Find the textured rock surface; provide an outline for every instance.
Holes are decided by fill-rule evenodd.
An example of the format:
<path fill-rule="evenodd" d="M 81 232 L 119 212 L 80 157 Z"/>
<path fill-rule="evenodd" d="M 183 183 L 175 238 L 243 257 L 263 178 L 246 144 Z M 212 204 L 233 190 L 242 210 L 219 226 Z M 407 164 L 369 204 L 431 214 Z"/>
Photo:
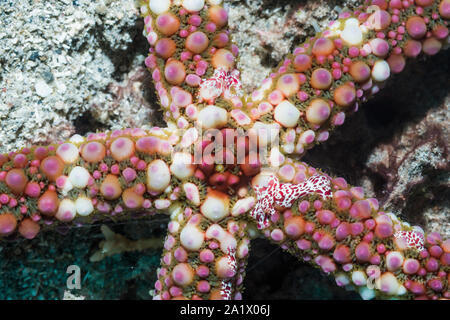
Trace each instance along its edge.
<path fill-rule="evenodd" d="M 85 0 L 41 1 L 20 0 L 0 2 L 1 20 L 0 39 L 0 87 L 1 91 L 0 116 L 2 127 L 0 134 L 0 151 L 4 152 L 29 143 L 45 143 L 55 139 L 65 139 L 76 132 L 83 132 L 93 125 L 93 130 L 119 126 L 140 126 L 146 123 L 150 113 L 149 103 L 143 101 L 142 96 L 130 103 L 124 93 L 133 98 L 133 91 L 140 90 L 140 85 L 145 77 L 139 70 L 145 55 L 146 45 L 141 36 L 142 22 L 138 21 L 137 10 L 133 0 L 113 1 L 91 1 Z M 141 79 L 137 85 L 133 84 L 136 78 Z"/>
<path fill-rule="evenodd" d="M 66 138 L 75 133 L 125 127 L 161 124 L 150 78 L 142 63 L 149 48 L 141 34 L 143 22 L 135 16 L 137 11 L 133 0 L 101 1 L 76 0 L 44 1 L 9 0 L 0 2 L 0 152 L 6 152 L 31 143 L 43 143 Z M 450 233 L 448 154 L 450 93 L 449 52 L 444 52 L 428 60 L 415 62 L 402 74 L 392 79 L 389 86 L 352 118 L 326 143 L 312 150 L 305 160 L 313 165 L 345 178 L 353 184 L 363 186 L 386 204 L 388 208 L 415 224 L 420 224 L 430 231 L 438 231 L 448 237 Z M 337 16 L 336 6 L 355 6 L 360 0 L 326 1 L 322 0 L 280 1 L 228 1 L 230 21 L 235 40 L 241 49 L 240 60 L 244 87 L 249 90 L 257 86 L 261 80 L 293 47 Z M 44 234 L 32 242 L 8 243 L 0 249 L 1 271 L 5 270 L 0 280 L 0 287 L 10 287 L 16 298 L 62 298 L 64 289 L 67 265 L 78 262 L 86 273 L 93 267 L 87 261 L 101 238 L 99 225 L 87 228 L 73 229 L 66 237 L 59 234 Z M 254 268 L 246 280 L 245 298 L 260 299 L 350 299 L 358 296 L 337 287 L 317 270 L 303 265 L 287 254 L 256 241 L 248 269 Z M 160 252 L 147 251 L 142 255 L 127 254 L 108 258 L 91 270 L 84 281 L 85 290 L 80 294 L 90 298 L 149 298 L 148 291 L 153 285 Z M 152 231 L 162 222 L 147 221 L 111 228 L 126 235 L 150 236 L 152 232 L 136 233 L 141 227 Z M 8 298 L 8 293 L 2 290 L 0 298 Z M 63 242 L 69 246 L 55 246 Z M 16 294 L 22 289 L 22 297 Z M 157 229 L 154 234 L 161 236 Z"/>

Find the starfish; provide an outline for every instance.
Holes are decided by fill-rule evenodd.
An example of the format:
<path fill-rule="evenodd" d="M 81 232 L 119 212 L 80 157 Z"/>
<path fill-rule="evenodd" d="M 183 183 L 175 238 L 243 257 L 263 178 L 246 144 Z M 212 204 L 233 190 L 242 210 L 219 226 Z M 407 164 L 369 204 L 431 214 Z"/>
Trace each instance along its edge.
<path fill-rule="evenodd" d="M 7 238 L 19 234 L 27 239 L 34 239 L 40 231 L 62 224 L 87 223 L 101 219 L 130 219 L 130 213 L 141 210 L 169 214 L 170 221 L 153 294 L 154 299 L 241 299 L 252 234 L 258 230 L 268 239 L 293 255 L 334 277 L 338 286 L 353 286 L 364 299 L 397 297 L 405 298 L 450 299 L 450 242 L 436 233 L 427 234 L 419 227 L 410 225 L 382 208 L 376 199 L 365 197 L 363 188 L 350 186 L 343 178 L 331 176 L 301 161 L 301 157 L 316 144 L 326 141 L 333 130 L 382 88 L 391 75 L 402 71 L 408 59 L 424 54 L 431 56 L 440 51 L 449 38 L 450 0 L 369 0 L 353 12 L 345 11 L 324 30 L 297 47 L 263 82 L 261 87 L 247 95 L 243 92 L 236 66 L 238 51 L 227 28 L 228 15 L 220 0 L 148 0 L 140 8 L 145 24 L 144 34 L 151 47 L 145 63 L 153 78 L 167 127 L 146 130 L 138 128 L 91 134 L 86 137 L 76 135 L 63 143 L 25 148 L 0 156 L 0 237 Z"/>

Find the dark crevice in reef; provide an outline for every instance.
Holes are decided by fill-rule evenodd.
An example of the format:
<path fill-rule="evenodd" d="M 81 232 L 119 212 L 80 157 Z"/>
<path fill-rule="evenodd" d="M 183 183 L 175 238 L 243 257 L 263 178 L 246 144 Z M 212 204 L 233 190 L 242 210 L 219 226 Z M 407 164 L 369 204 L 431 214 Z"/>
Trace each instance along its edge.
<path fill-rule="evenodd" d="M 145 75 L 145 79 L 143 82 L 143 97 L 145 101 L 152 102 L 152 106 L 154 106 L 152 109 L 152 116 L 151 121 L 152 125 L 162 127 L 166 127 L 166 124 L 163 118 L 164 118 L 163 111 L 162 107 L 158 104 L 159 98 L 156 92 L 152 78 L 150 73 L 146 69 Z"/>
<path fill-rule="evenodd" d="M 343 288 L 338 287 L 333 279 L 322 272 L 318 269 L 301 262 L 295 257 L 286 252 L 282 251 L 280 247 L 270 243 L 264 239 L 257 239 L 251 241 L 251 253 L 248 263 L 246 277 L 244 281 L 245 290 L 243 294 L 246 300 L 268 300 L 272 299 L 295 300 L 323 300 L 336 299 L 355 300 L 360 299 L 359 295 L 353 291 L 347 291 Z"/>
<path fill-rule="evenodd" d="M 73 121 L 74 126 L 76 129 L 75 133 L 85 136 L 87 133 L 101 131 L 106 131 L 107 127 L 96 119 L 91 113 L 88 109 L 80 116 Z"/>
<path fill-rule="evenodd" d="M 142 18 L 138 18 L 133 26 L 123 32 L 125 33 L 129 33 L 132 39 L 132 44 L 128 46 L 126 50 L 113 50 L 110 45 L 110 42 L 104 37 L 104 23 L 97 26 L 95 36 L 102 50 L 110 59 L 115 67 L 115 71 L 113 74 L 113 78 L 118 81 L 123 80 L 125 74 L 129 73 L 133 67 L 133 61 L 137 55 L 147 56 L 149 48 L 149 45 L 142 34 L 144 23 Z M 144 100 L 153 106 L 151 116 L 151 123 L 156 126 L 165 127 L 165 123 L 163 119 L 163 112 L 158 103 L 159 100 L 150 74 L 146 69 L 142 87 Z"/>
<path fill-rule="evenodd" d="M 448 170 L 434 170 L 430 168 L 429 170 L 425 170 L 425 179 L 420 183 L 412 185 L 408 187 L 408 196 L 404 205 L 404 212 L 410 213 L 407 218 L 412 225 L 420 225 L 425 228 L 427 227 L 425 217 L 421 214 L 428 209 L 436 209 L 449 206 L 450 200 L 450 189 L 448 185 L 449 177 L 450 179 Z M 400 217 L 404 219 L 407 217 Z"/>
<path fill-rule="evenodd" d="M 112 75 L 115 80 L 119 81 L 123 80 L 123 75 L 128 73 L 133 68 L 132 63 L 136 55 L 148 52 L 148 45 L 147 41 L 143 41 L 143 37 L 142 32 L 144 24 L 143 19 L 137 19 L 135 24 L 120 33 L 126 34 L 127 32 L 132 40 L 132 44 L 127 46 L 126 50 L 115 49 L 111 47 L 110 40 L 106 39 L 105 34 L 105 24 L 100 23 L 96 25 L 94 36 L 98 42 L 101 49 L 109 58 L 115 67 L 115 71 Z"/>
<path fill-rule="evenodd" d="M 382 184 L 375 184 L 374 189 L 378 196 L 378 199 L 384 202 L 400 180 L 398 173 L 399 168 L 412 162 L 414 163 L 416 150 L 427 144 L 431 144 L 439 149 L 442 153 L 441 157 L 445 160 L 448 156 L 447 143 L 445 139 L 445 133 L 442 132 L 442 129 L 434 124 L 429 124 L 424 132 L 421 136 L 421 139 L 412 141 L 412 145 L 409 147 L 407 152 L 403 152 L 403 156 L 399 159 L 395 154 L 389 155 L 389 163 L 386 167 L 383 163 L 379 163 L 372 169 L 368 169 L 363 172 L 369 176 L 376 176 L 381 179 L 376 182 L 384 181 Z M 435 172 L 440 172 L 442 167 L 449 167 L 444 164 L 438 165 L 439 170 L 437 170 L 427 163 L 419 164 L 420 174 L 425 178 L 419 182 L 415 182 L 414 185 L 419 184 L 426 185 L 429 180 L 434 179 Z M 395 198 L 391 204 L 395 207 L 401 207 L 399 203 L 403 201 Z M 397 141 L 392 142 L 393 150 L 403 148 Z M 412 183 L 407 187 L 413 187 Z"/>
<path fill-rule="evenodd" d="M 261 57 L 261 62 L 260 62 L 262 66 L 269 67 L 273 68 L 277 66 L 279 62 L 271 56 L 271 52 L 273 51 L 273 46 L 269 44 L 266 44 L 262 43 L 261 48 L 256 50 L 256 51 L 260 51 L 256 53 Z"/>
<path fill-rule="evenodd" d="M 89 49 L 91 45 L 89 42 L 85 41 L 84 42 L 82 38 L 78 38 L 77 36 L 74 36 L 71 40 L 69 47 L 67 51 L 69 56 L 72 56 L 74 52 L 79 52 L 81 53 Z M 87 32 L 91 35 L 93 35 L 93 31 L 92 29 Z"/>

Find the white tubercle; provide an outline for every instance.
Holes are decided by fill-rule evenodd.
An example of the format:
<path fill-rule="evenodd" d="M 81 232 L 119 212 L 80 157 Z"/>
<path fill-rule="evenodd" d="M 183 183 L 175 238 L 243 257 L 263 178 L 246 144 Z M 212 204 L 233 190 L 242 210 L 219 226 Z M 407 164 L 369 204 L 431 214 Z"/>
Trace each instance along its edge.
<path fill-rule="evenodd" d="M 347 275 L 343 273 L 337 273 L 335 277 L 336 284 L 341 287 L 348 285 L 350 282 L 350 281 Z"/>
<path fill-rule="evenodd" d="M 176 219 L 182 212 L 183 211 L 181 205 L 178 203 L 173 203 L 168 209 L 168 213 L 170 216 L 171 221 L 177 220 Z"/>
<path fill-rule="evenodd" d="M 180 241 L 184 248 L 191 251 L 196 251 L 200 249 L 203 244 L 204 238 L 204 233 L 201 231 L 195 226 L 188 224 L 182 230 L 180 234 Z"/>
<path fill-rule="evenodd" d="M 180 223 L 177 221 L 172 220 L 169 224 L 168 228 L 170 233 L 173 234 L 177 234 L 179 230 L 180 226 Z"/>
<path fill-rule="evenodd" d="M 187 11 L 191 12 L 195 12 L 200 11 L 203 7 L 205 3 L 204 2 L 206 1 L 202 0 L 183 0 L 182 5 Z"/>
<path fill-rule="evenodd" d="M 171 1 L 169 0 L 150 0 L 149 3 L 149 7 L 152 12 L 159 15 L 160 14 L 165 12 L 170 9 Z"/>
<path fill-rule="evenodd" d="M 264 79 L 260 88 L 260 90 L 264 92 L 264 91 L 268 90 L 272 87 L 273 81 L 273 79 L 269 77 L 269 78 Z"/>
<path fill-rule="evenodd" d="M 355 285 L 360 286 L 366 285 L 367 281 L 367 277 L 365 273 L 366 272 L 360 271 L 355 271 L 353 272 L 352 273 L 352 281 Z"/>
<path fill-rule="evenodd" d="M 76 215 L 76 207 L 74 202 L 70 199 L 63 199 L 60 203 L 58 209 L 58 210 L 55 216 L 58 220 L 63 221 L 70 221 L 74 219 Z"/>
<path fill-rule="evenodd" d="M 202 128 L 207 129 L 217 128 L 221 128 L 227 124 L 228 117 L 227 116 L 227 112 L 225 109 L 218 107 L 214 105 L 209 105 L 201 110 L 198 114 L 197 119 Z"/>
<path fill-rule="evenodd" d="M 215 222 L 220 220 L 229 215 L 229 201 L 228 196 L 222 193 L 218 192 L 209 192 L 200 208 L 201 213 L 207 218 Z"/>
<path fill-rule="evenodd" d="M 273 147 L 270 152 L 269 161 L 271 166 L 274 167 L 278 167 L 282 165 L 284 163 L 285 159 L 284 155 L 280 152 L 279 147 Z"/>
<path fill-rule="evenodd" d="M 390 251 L 386 256 L 386 266 L 389 271 L 395 271 L 401 268 L 402 265 L 404 260 L 403 254 L 398 251 Z"/>
<path fill-rule="evenodd" d="M 406 288 L 402 285 L 400 285 L 397 291 L 397 295 L 403 295 L 407 293 L 407 292 Z"/>
<path fill-rule="evenodd" d="M 282 147 L 282 148 L 284 152 L 284 153 L 291 154 L 295 151 L 295 147 L 294 144 L 284 143 Z"/>
<path fill-rule="evenodd" d="M 69 192 L 73 189 L 73 185 L 68 178 L 67 178 L 61 191 L 62 195 L 66 196 L 68 193 Z"/>
<path fill-rule="evenodd" d="M 273 174 L 275 173 L 269 170 L 263 170 L 262 172 L 257 175 L 253 177 L 252 181 L 252 185 L 253 187 L 257 186 L 262 187 L 266 187 L 268 184 L 269 180 Z"/>
<path fill-rule="evenodd" d="M 249 242 L 251 242 L 247 239 L 244 239 L 240 245 L 238 247 L 236 253 L 238 258 L 243 258 L 248 255 L 249 249 Z"/>
<path fill-rule="evenodd" d="M 110 147 L 110 150 L 113 157 L 114 158 L 118 161 L 122 161 L 129 158 L 133 153 L 134 151 L 134 143 L 131 139 L 124 137 L 119 137 L 113 141 Z"/>
<path fill-rule="evenodd" d="M 276 121 L 280 123 L 283 127 L 291 128 L 297 126 L 297 123 L 300 116 L 300 111 L 291 103 L 287 100 L 284 100 L 275 108 L 274 113 L 274 117 Z"/>
<path fill-rule="evenodd" d="M 69 140 L 71 142 L 77 144 L 79 144 L 85 141 L 85 140 L 81 135 L 77 134 L 73 135 Z"/>
<path fill-rule="evenodd" d="M 223 256 L 217 260 L 216 261 L 215 265 L 216 271 L 216 273 L 218 277 L 223 279 L 228 278 L 234 276 L 235 272 L 235 271 L 229 262 L 229 258 L 227 256 Z"/>
<path fill-rule="evenodd" d="M 169 207 L 171 204 L 171 202 L 169 200 L 165 199 L 158 199 L 154 201 L 155 208 L 158 210 L 163 210 L 169 208 Z"/>
<path fill-rule="evenodd" d="M 193 162 L 192 155 L 188 153 L 176 152 L 173 157 L 173 161 L 170 167 L 170 169 L 171 173 L 181 180 L 184 180 L 189 177 L 193 175 L 195 167 L 192 163 Z"/>
<path fill-rule="evenodd" d="M 165 190 L 169 185 L 171 176 L 169 168 L 166 163 L 162 160 L 153 160 L 148 166 L 147 171 L 147 186 L 149 190 L 156 192 L 161 192 Z"/>
<path fill-rule="evenodd" d="M 198 130 L 195 128 L 189 128 L 183 135 L 181 142 L 181 146 L 184 148 L 186 148 L 190 146 L 197 141 L 198 137 L 199 137 Z"/>
<path fill-rule="evenodd" d="M 253 207 L 256 202 L 256 201 L 254 197 L 246 197 L 248 198 L 241 199 L 236 202 L 231 211 L 231 215 L 233 216 L 237 216 L 243 214 L 248 211 Z"/>
<path fill-rule="evenodd" d="M 212 5 L 220 5 L 222 2 L 222 0 L 208 0 L 208 3 Z"/>
<path fill-rule="evenodd" d="M 359 21 L 354 18 L 353 18 L 346 20 L 344 30 L 342 31 L 340 36 L 343 41 L 348 45 L 353 46 L 358 46 L 362 44 L 363 38 L 363 34 L 359 26 Z"/>
<path fill-rule="evenodd" d="M 80 188 L 84 188 L 87 186 L 89 179 L 90 175 L 88 171 L 83 167 L 79 166 L 75 166 L 71 171 L 68 177 L 69 180 L 71 184 L 75 187 Z"/>
<path fill-rule="evenodd" d="M 232 249 L 236 248 L 237 244 L 236 240 L 231 234 L 224 230 L 221 226 L 217 224 L 213 224 L 207 229 L 205 234 L 207 239 L 215 239 L 219 241 L 220 243 L 220 247 L 223 253 L 227 253 L 228 252 L 228 248 L 231 247 Z"/>
<path fill-rule="evenodd" d="M 77 213 L 81 216 L 87 216 L 93 212 L 94 210 L 94 208 L 91 199 L 90 199 L 86 197 L 79 197 L 75 202 L 76 209 Z"/>
<path fill-rule="evenodd" d="M 195 205 L 197 206 L 200 205 L 200 196 L 198 188 L 195 184 L 191 183 L 184 183 L 183 186 L 183 190 L 185 193 L 186 194 L 186 198 Z"/>
<path fill-rule="evenodd" d="M 268 144 L 272 144 L 278 137 L 280 129 L 279 125 L 275 123 L 271 124 L 266 124 L 262 122 L 255 122 L 255 123 L 249 133 L 250 139 L 257 139 L 252 141 L 258 141 L 259 145 L 263 147 L 267 146 Z"/>
<path fill-rule="evenodd" d="M 397 279 L 393 273 L 389 272 L 386 272 L 381 275 L 381 277 L 376 280 L 376 288 L 389 295 L 397 295 L 399 291 L 401 291 L 400 285 Z"/>
<path fill-rule="evenodd" d="M 372 79 L 376 81 L 380 82 L 384 81 L 388 79 L 390 75 L 390 68 L 388 63 L 384 60 L 380 60 L 376 61 L 372 69 Z"/>
<path fill-rule="evenodd" d="M 73 163 L 78 160 L 79 156 L 79 152 L 77 147 L 74 145 L 70 143 L 65 143 L 61 145 L 60 145 L 56 151 L 56 154 L 67 164 L 69 164 Z"/>

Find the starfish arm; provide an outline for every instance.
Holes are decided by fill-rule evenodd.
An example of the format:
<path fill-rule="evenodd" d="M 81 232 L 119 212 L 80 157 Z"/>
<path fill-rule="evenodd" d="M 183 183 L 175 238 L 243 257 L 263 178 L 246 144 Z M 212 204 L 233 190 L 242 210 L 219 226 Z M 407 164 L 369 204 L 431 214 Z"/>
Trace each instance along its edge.
<path fill-rule="evenodd" d="M 392 75 L 402 71 L 407 60 L 415 58 L 422 53 L 429 56 L 436 54 L 448 41 L 449 1 L 365 1 L 364 5 L 353 12 L 342 12 L 338 20 L 331 23 L 326 30 L 317 34 L 298 47 L 280 63 L 264 81 L 262 85 L 248 97 L 245 111 L 252 119 L 252 125 L 256 129 L 265 128 L 280 132 L 280 150 L 283 154 L 301 156 L 316 144 L 326 141 L 334 128 L 343 124 L 346 116 L 357 111 L 361 104 L 378 92 Z"/>
<path fill-rule="evenodd" d="M 153 0 L 144 2 L 141 7 L 145 25 L 144 33 L 151 47 L 145 63 L 152 76 L 164 114 L 164 118 L 169 126 L 173 125 L 180 129 L 192 128 L 194 121 L 198 121 L 205 128 L 226 121 L 227 112 L 223 108 L 233 104 L 241 105 L 239 71 L 234 67 L 238 54 L 238 50 L 231 40 L 231 36 L 227 28 L 228 24 L 228 13 L 221 5 L 221 1 L 187 1 Z M 212 107 L 206 108 L 206 105 L 215 105 Z"/>
<path fill-rule="evenodd" d="M 290 179 L 293 183 L 300 184 L 310 177 L 318 174 L 329 179 L 329 192 L 321 193 L 311 193 L 296 200 L 290 208 L 276 207 L 277 212 L 271 215 L 268 226 L 261 231 L 265 236 L 292 254 L 333 276 L 339 286 L 349 286 L 355 288 L 364 299 L 381 298 L 427 298 L 431 299 L 450 298 L 450 239 L 443 239 L 439 234 L 434 232 L 427 234 L 419 227 L 412 226 L 401 220 L 393 213 L 385 212 L 376 199 L 365 197 L 362 187 L 352 187 L 342 178 L 331 178 L 304 163 L 292 162 L 295 173 Z M 264 172 L 253 180 L 258 184 L 266 179 Z M 277 176 L 286 181 L 290 180 L 279 171 Z"/>
<path fill-rule="evenodd" d="M 155 299 L 185 299 L 238 300 L 242 299 L 243 283 L 250 242 L 248 234 L 247 221 L 240 218 L 229 216 L 219 222 L 215 222 L 187 206 L 183 211 L 171 216 L 167 236 L 164 243 L 164 249 L 161 261 L 161 267 L 157 272 L 158 279 L 155 284 L 153 295 Z"/>
<path fill-rule="evenodd" d="M 0 237 L 8 236 L 17 231 L 26 238 L 30 239 L 35 237 L 41 229 L 63 223 L 87 223 L 108 218 L 115 220 L 131 218 L 128 213 L 139 210 L 153 213 L 165 211 L 174 202 L 182 196 L 194 202 L 200 201 L 200 190 L 194 183 L 199 180 L 194 176 L 195 167 L 191 154 L 174 151 L 174 145 L 180 140 L 171 130 L 155 127 L 148 130 L 138 129 L 117 130 L 112 132 L 91 134 L 86 139 L 76 134 L 68 142 L 43 146 L 35 146 L 6 154 L 0 154 Z"/>

